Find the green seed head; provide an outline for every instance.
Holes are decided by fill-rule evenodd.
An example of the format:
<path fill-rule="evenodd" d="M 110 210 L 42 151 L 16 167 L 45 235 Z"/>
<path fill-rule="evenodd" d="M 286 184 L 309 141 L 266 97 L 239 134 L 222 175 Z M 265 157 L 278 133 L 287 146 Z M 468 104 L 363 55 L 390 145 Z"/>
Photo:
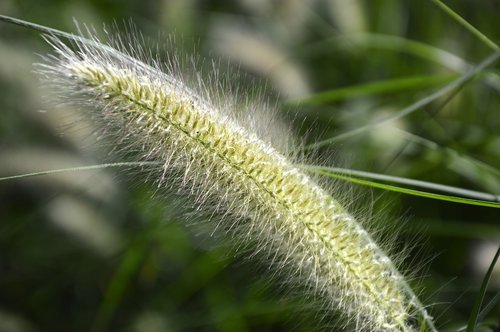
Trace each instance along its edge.
<path fill-rule="evenodd" d="M 162 160 L 161 178 L 155 180 L 162 186 L 175 190 L 181 189 L 199 206 L 211 206 L 220 216 L 217 227 L 228 231 L 241 241 L 256 239 L 259 248 L 268 252 L 273 259 L 269 264 L 280 267 L 295 282 L 305 285 L 311 295 L 321 300 L 324 309 L 340 312 L 349 326 L 355 326 L 357 330 L 376 331 L 413 331 L 416 327 L 409 323 L 416 312 L 425 312 L 391 261 L 362 227 L 336 200 L 269 143 L 262 140 L 250 129 L 225 111 L 228 107 L 217 106 L 206 93 L 190 88 L 173 72 L 162 72 L 158 66 L 149 66 L 119 51 L 103 46 L 96 41 L 89 43 L 77 42 L 73 50 L 52 36 L 49 40 L 57 52 L 39 70 L 62 88 L 63 94 L 84 103 L 97 112 L 100 119 L 113 124 L 114 135 L 122 136 L 139 147 L 145 160 Z"/>

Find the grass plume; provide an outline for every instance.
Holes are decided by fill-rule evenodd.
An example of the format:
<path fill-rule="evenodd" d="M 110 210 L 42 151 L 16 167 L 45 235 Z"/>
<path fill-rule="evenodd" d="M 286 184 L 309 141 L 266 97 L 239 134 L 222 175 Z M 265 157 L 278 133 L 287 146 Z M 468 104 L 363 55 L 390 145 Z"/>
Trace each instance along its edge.
<path fill-rule="evenodd" d="M 278 266 L 290 274 L 290 278 L 305 285 L 316 298 L 320 298 L 325 310 L 335 310 L 341 313 L 347 326 L 354 326 L 356 330 L 377 331 L 413 331 L 417 328 L 435 330 L 431 319 L 392 262 L 362 227 L 340 203 L 295 165 L 294 161 L 257 135 L 251 127 L 235 115 L 235 108 L 242 107 L 249 112 L 256 107 L 269 108 L 265 105 L 243 104 L 229 101 L 232 97 L 220 101 L 203 80 L 191 87 L 184 79 L 176 62 L 164 67 L 155 62 L 148 64 L 136 58 L 142 51 L 124 49 L 124 42 L 117 40 L 114 46 L 104 46 L 95 38 L 88 42 L 74 40 L 71 47 L 56 37 L 50 35 L 45 38 L 54 48 L 55 54 L 45 57 L 44 63 L 38 65 L 38 70 L 67 102 L 88 107 L 101 122 L 107 124 L 107 131 L 141 152 L 143 162 L 161 160 L 162 166 L 156 181 L 159 187 L 180 190 L 191 198 L 199 208 L 212 208 L 220 217 L 216 226 L 243 241 L 257 241 L 260 249 L 274 259 L 269 265 Z M 417 326 L 420 318 L 423 326 Z"/>

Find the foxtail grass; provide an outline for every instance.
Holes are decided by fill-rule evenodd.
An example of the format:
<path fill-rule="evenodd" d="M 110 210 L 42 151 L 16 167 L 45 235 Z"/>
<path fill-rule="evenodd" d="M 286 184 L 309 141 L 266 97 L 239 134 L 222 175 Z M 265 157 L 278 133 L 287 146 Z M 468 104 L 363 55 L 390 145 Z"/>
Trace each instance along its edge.
<path fill-rule="evenodd" d="M 213 78 L 207 81 L 195 73 L 189 81 L 182 74 L 184 69 L 175 58 L 167 65 L 148 59 L 149 55 L 139 48 L 131 49 L 119 38 L 107 46 L 94 37 L 76 37 L 68 44 L 52 34 L 44 37 L 55 51 L 36 66 L 38 72 L 64 102 L 87 109 L 108 135 L 121 142 L 127 150 L 138 152 L 143 163 L 160 161 L 159 170 L 149 177 L 157 186 L 189 197 L 197 209 L 212 211 L 213 228 L 239 242 L 256 243 L 254 250 L 259 253 L 286 278 L 306 289 L 306 295 L 318 300 L 323 310 L 338 312 L 345 326 L 361 331 L 400 331 L 435 330 L 432 320 L 392 261 L 362 226 L 335 197 L 343 193 L 329 193 L 296 165 L 296 161 L 264 139 L 238 115 L 236 109 L 252 112 L 258 109 L 255 121 L 260 122 L 259 113 L 270 108 L 262 102 L 236 102 L 246 98 L 216 91 L 221 85 Z"/>

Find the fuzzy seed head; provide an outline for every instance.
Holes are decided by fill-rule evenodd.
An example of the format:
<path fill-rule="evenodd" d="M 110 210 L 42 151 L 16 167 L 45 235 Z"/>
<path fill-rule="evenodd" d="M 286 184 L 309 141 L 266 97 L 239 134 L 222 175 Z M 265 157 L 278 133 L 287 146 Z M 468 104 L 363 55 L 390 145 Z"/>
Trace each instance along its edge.
<path fill-rule="evenodd" d="M 391 261 L 362 227 L 334 198 L 294 165 L 292 161 L 255 134 L 223 107 L 205 90 L 188 86 L 172 67 L 162 68 L 158 65 L 147 65 L 120 49 L 105 48 L 94 39 L 91 43 L 77 42 L 70 48 L 55 37 L 48 37 L 56 53 L 39 66 L 39 71 L 62 90 L 67 99 L 82 102 L 96 112 L 100 120 L 114 125 L 114 135 L 122 136 L 139 148 L 144 160 L 161 160 L 163 165 L 156 182 L 161 186 L 176 190 L 182 189 L 199 206 L 213 206 L 214 212 L 222 216 L 214 224 L 240 240 L 257 239 L 260 248 L 273 258 L 270 264 L 290 273 L 295 281 L 303 284 L 322 301 L 324 309 L 341 312 L 349 326 L 355 326 L 357 330 L 376 331 L 413 331 L 410 321 L 415 311 L 426 310 L 416 307 L 407 291 L 404 280 Z"/>

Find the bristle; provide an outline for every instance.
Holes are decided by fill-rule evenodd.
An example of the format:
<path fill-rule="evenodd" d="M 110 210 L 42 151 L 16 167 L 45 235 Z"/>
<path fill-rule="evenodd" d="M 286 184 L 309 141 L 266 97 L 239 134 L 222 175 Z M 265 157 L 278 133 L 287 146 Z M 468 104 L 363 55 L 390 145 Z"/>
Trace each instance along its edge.
<path fill-rule="evenodd" d="M 272 260 L 267 263 L 279 272 L 294 273 L 289 279 L 303 284 L 314 297 L 320 299 L 324 309 L 340 312 L 346 323 L 360 330 L 373 331 L 414 331 L 416 327 L 412 322 L 416 312 L 426 313 L 408 289 L 406 283 L 391 261 L 370 236 L 336 199 L 295 166 L 294 162 L 254 132 L 256 126 L 239 122 L 229 108 L 236 106 L 241 96 L 227 96 L 228 104 L 217 102 L 224 93 L 213 95 L 200 88 L 218 82 L 201 82 L 190 88 L 176 71 L 175 61 L 163 71 L 157 66 L 144 63 L 128 55 L 148 52 L 115 50 L 100 45 L 96 38 L 93 45 L 76 42 L 72 49 L 54 37 L 47 37 L 57 52 L 38 67 L 39 71 L 52 83 L 60 87 L 67 100 L 82 103 L 99 113 L 101 121 L 110 123 L 115 136 L 121 136 L 140 148 L 143 160 L 162 160 L 163 166 L 158 178 L 153 180 L 161 187 L 176 191 L 180 189 L 199 207 L 207 206 L 217 214 L 213 227 L 242 241 L 259 242 L 256 251 L 262 251 Z M 268 109 L 268 105 L 251 102 L 245 106 L 247 110 L 259 108 Z"/>

